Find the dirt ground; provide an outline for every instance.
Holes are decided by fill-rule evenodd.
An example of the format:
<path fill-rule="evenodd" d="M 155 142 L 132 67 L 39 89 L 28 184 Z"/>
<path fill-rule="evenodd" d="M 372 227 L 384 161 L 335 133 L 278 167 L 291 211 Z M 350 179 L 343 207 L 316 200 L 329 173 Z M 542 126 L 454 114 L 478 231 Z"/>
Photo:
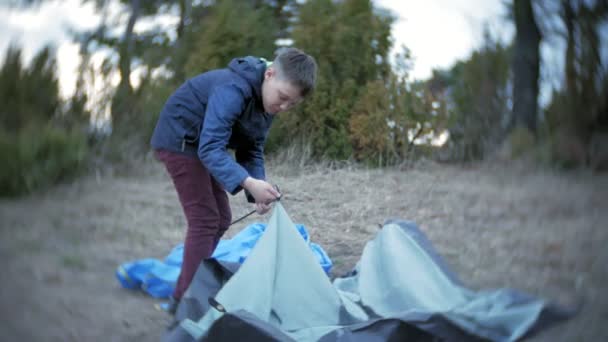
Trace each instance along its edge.
<path fill-rule="evenodd" d="M 579 315 L 536 336 L 532 341 L 608 341 L 608 247 L 608 175 L 595 175 L 586 171 L 562 172 L 542 170 L 520 165 L 447 166 L 426 162 L 409 169 L 368 170 L 346 166 L 335 168 L 315 166 L 297 170 L 284 165 L 269 166 L 269 180 L 280 185 L 284 196 L 283 204 L 294 222 L 306 224 L 313 241 L 322 245 L 334 262 L 333 275 L 340 275 L 350 270 L 358 259 L 365 243 L 372 237 L 386 218 L 398 217 L 416 221 L 448 263 L 472 289 L 515 288 L 564 304 L 585 303 Z M 148 160 L 136 170 L 126 173 L 104 171 L 26 198 L 0 201 L 0 255 L 3 265 L 0 292 L 0 341 L 157 341 L 171 319 L 153 308 L 156 300 L 141 293 L 122 289 L 114 277 L 114 270 L 121 262 L 150 257 L 163 258 L 184 236 L 184 219 L 171 183 L 160 164 Z M 250 209 L 241 195 L 231 198 L 234 218 L 243 215 Z M 267 219 L 254 216 L 232 227 L 227 236 L 231 236 L 250 223 Z"/>

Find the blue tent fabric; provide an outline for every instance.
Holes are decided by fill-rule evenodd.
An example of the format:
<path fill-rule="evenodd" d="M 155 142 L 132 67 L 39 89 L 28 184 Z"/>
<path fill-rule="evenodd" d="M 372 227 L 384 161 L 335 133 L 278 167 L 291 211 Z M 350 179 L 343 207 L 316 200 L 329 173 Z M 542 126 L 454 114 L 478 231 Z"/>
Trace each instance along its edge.
<path fill-rule="evenodd" d="M 177 309 L 176 324 L 164 337 L 164 341 L 231 341 L 236 336 L 247 337 L 254 330 L 271 340 L 322 341 L 371 341 L 404 340 L 412 336 L 425 340 L 437 338 L 450 341 L 515 341 L 559 321 L 570 317 L 574 312 L 561 309 L 543 300 L 515 290 L 503 289 L 476 292 L 464 287 L 455 274 L 451 272 L 425 236 L 413 222 L 390 220 L 366 246 L 359 262 L 350 275 L 330 282 L 310 249 L 296 233 L 294 226 L 281 204 L 277 203 L 264 234 L 259 240 L 244 263 L 235 271 L 234 266 L 215 261 L 205 261 L 199 269 L 192 284 Z M 221 310 L 214 306 L 209 302 L 221 303 Z M 225 339 L 220 336 L 232 336 Z"/>
<path fill-rule="evenodd" d="M 117 267 L 115 275 L 120 284 L 126 289 L 140 289 L 151 296 L 157 298 L 167 298 L 172 294 L 180 272 L 183 258 L 183 244 L 179 244 L 173 248 L 163 261 L 149 258 L 123 263 Z M 221 239 L 211 258 L 223 261 L 242 264 L 266 229 L 266 223 L 254 223 L 246 227 L 231 239 Z M 330 272 L 332 265 L 331 260 L 320 245 L 310 242 L 310 237 L 304 225 L 296 223 L 295 228 L 303 240 L 309 247 L 326 273 Z"/>
<path fill-rule="evenodd" d="M 152 296 L 156 298 L 168 298 L 172 292 L 179 274 L 180 268 L 163 263 L 159 260 L 149 258 L 121 264 L 116 268 L 115 275 L 120 284 L 125 288 L 135 290 L 140 289 Z"/>
<path fill-rule="evenodd" d="M 228 262 L 239 263 L 243 263 L 255 245 L 266 229 L 267 225 L 263 223 L 254 223 L 246 227 L 231 239 L 225 240 L 221 240 L 213 254 L 212 258 Z M 305 226 L 301 224 L 294 224 L 296 230 L 311 249 L 316 256 L 324 270 L 329 273 L 333 264 L 326 253 L 320 245 L 310 242 L 310 237 Z"/>

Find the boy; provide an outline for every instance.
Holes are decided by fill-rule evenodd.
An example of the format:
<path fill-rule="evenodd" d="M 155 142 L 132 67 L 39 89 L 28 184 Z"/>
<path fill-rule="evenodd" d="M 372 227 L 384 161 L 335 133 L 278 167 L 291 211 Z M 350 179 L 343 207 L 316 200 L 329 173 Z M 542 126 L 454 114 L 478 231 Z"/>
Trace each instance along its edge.
<path fill-rule="evenodd" d="M 234 195 L 244 188 L 249 201 L 255 203 L 257 213 L 264 214 L 270 209 L 270 204 L 280 196 L 277 190 L 265 180 L 263 146 L 274 115 L 290 109 L 312 91 L 315 85 L 317 65 L 314 58 L 295 48 L 280 49 L 274 61 L 269 65 L 262 59 L 250 57 L 232 59 L 227 68 L 206 72 L 188 80 L 169 97 L 161 113 L 151 140 L 157 159 L 163 162 L 174 184 L 188 224 L 184 247 L 183 263 L 178 281 L 167 310 L 174 313 L 177 304 L 188 287 L 201 261 L 211 256 L 221 237 L 231 224 L 231 212 L 226 191 Z M 228 154 L 227 148 L 235 150 L 235 160 Z"/>

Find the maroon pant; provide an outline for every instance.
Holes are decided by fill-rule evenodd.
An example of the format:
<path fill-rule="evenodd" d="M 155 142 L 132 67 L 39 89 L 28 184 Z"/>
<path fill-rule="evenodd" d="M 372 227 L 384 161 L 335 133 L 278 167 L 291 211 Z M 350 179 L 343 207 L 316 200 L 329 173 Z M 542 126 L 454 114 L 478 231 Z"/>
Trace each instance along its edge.
<path fill-rule="evenodd" d="M 189 286 L 198 267 L 202 260 L 211 256 L 221 237 L 228 228 L 231 221 L 231 212 L 227 195 L 223 188 L 210 174 L 206 168 L 198 158 L 188 156 L 163 150 L 155 150 L 156 158 L 163 162 L 172 179 L 185 215 L 188 226 L 184 246 L 184 256 L 180 275 L 173 296 L 176 300 L 180 300 L 186 290 Z"/>

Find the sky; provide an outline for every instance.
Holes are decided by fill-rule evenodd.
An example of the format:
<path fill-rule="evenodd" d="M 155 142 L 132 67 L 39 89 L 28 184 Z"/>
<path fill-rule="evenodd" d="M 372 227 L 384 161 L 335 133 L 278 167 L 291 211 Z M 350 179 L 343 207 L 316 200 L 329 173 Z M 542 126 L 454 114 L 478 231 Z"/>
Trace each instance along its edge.
<path fill-rule="evenodd" d="M 481 45 L 484 25 L 489 25 L 490 31 L 504 41 L 511 39 L 513 32 L 512 25 L 503 19 L 505 10 L 501 0 L 375 0 L 374 4 L 391 10 L 398 18 L 393 26 L 394 52 L 401 52 L 401 44 L 407 45 L 414 58 L 414 65 L 410 74 L 411 78 L 420 79 L 429 77 L 433 68 L 447 68 L 459 59 L 467 58 L 474 49 Z M 25 10 L 10 9 L 0 1 L 0 55 L 3 60 L 5 52 L 12 41 L 23 47 L 23 55 L 27 62 L 45 44 L 52 43 L 56 49 L 62 95 L 66 97 L 74 92 L 78 62 L 78 45 L 71 40 L 68 31 L 70 27 L 78 30 L 95 28 L 100 20 L 91 4 L 82 5 L 80 0 L 49 1 L 35 9 Z M 167 20 L 167 25 L 171 25 L 171 20 Z"/>
<path fill-rule="evenodd" d="M 44 45 L 51 44 L 55 47 L 58 64 L 60 83 L 62 94 L 66 96 L 74 92 L 76 80 L 76 71 L 79 63 L 78 50 L 78 45 L 71 40 L 68 30 L 71 26 L 78 29 L 92 29 L 99 23 L 99 18 L 95 15 L 93 5 L 82 6 L 79 0 L 67 0 L 62 2 L 52 1 L 33 9 L 27 11 L 0 7 L 0 55 L 3 61 L 7 49 L 12 43 L 22 47 L 22 53 L 25 60 L 29 61 Z"/>
<path fill-rule="evenodd" d="M 474 48 L 479 47 L 482 43 L 484 25 L 488 25 L 491 33 L 506 42 L 512 38 L 514 31 L 512 24 L 504 20 L 505 10 L 502 0 L 427 0 L 423 1 L 407 0 L 375 0 L 376 5 L 392 10 L 397 16 L 397 20 L 393 26 L 394 47 L 397 53 L 401 51 L 400 46 L 403 44 L 411 50 L 414 58 L 414 67 L 410 75 L 416 79 L 422 79 L 430 77 L 433 68 L 445 68 L 451 66 L 457 59 L 465 59 L 469 57 Z"/>

